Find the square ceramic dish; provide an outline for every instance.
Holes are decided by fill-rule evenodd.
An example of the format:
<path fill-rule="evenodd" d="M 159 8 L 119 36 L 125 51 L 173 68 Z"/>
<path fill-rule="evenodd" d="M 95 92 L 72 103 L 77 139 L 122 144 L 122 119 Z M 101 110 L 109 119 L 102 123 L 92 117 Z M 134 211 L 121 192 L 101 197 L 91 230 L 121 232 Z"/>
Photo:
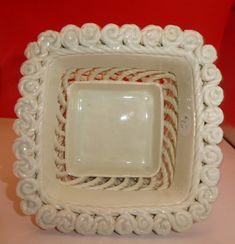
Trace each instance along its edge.
<path fill-rule="evenodd" d="M 20 136 L 14 146 L 17 159 L 14 171 L 21 178 L 17 187 L 17 193 L 22 199 L 21 208 L 25 214 L 36 214 L 36 221 L 40 227 L 47 229 L 56 228 L 63 232 L 75 230 L 82 234 L 100 234 L 107 235 L 115 231 L 120 234 L 146 234 L 152 231 L 160 235 L 168 234 L 172 230 L 180 232 L 188 229 L 192 224 L 207 217 L 217 194 L 216 185 L 219 179 L 218 167 L 222 158 L 221 150 L 216 144 L 222 140 L 222 130 L 217 126 L 223 121 L 223 113 L 218 107 L 223 98 L 222 89 L 218 86 L 222 75 L 213 63 L 216 59 L 216 50 L 210 45 L 203 45 L 203 39 L 199 33 L 190 30 L 182 31 L 178 26 L 167 26 L 164 30 L 158 26 L 148 26 L 141 30 L 136 25 L 125 25 L 121 27 L 111 24 L 101 29 L 96 24 L 86 24 L 80 28 L 72 25 L 64 27 L 60 32 L 48 31 L 39 35 L 38 41 L 28 45 L 25 53 L 28 60 L 22 66 L 21 71 L 24 76 L 19 83 L 19 89 L 23 97 L 17 101 L 16 112 L 19 118 L 13 127 Z"/>

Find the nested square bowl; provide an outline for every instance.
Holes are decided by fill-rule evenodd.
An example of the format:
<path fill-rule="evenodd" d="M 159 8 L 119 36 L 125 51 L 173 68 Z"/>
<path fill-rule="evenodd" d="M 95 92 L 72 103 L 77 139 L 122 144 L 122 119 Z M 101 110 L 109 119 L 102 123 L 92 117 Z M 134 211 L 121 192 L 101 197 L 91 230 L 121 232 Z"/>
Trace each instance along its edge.
<path fill-rule="evenodd" d="M 81 28 L 71 25 L 64 27 L 61 32 L 49 31 L 40 34 L 37 41 L 28 45 L 25 54 L 28 59 L 22 66 L 21 71 L 23 75 L 18 87 L 23 97 L 18 100 L 15 110 L 19 118 L 13 126 L 20 137 L 16 141 L 14 147 L 17 159 L 14 168 L 15 174 L 21 178 L 16 191 L 22 199 L 21 208 L 25 214 L 36 214 L 36 221 L 40 227 L 47 229 L 56 228 L 64 233 L 74 230 L 81 234 L 97 234 L 107 235 L 116 232 L 120 234 L 147 234 L 153 231 L 160 235 L 166 235 L 172 230 L 181 232 L 190 228 L 193 222 L 197 222 L 207 217 L 211 209 L 211 203 L 216 199 L 219 176 L 219 165 L 222 159 L 221 149 L 216 145 L 222 140 L 223 133 L 219 126 L 223 119 L 223 113 L 218 107 L 223 98 L 223 90 L 218 86 L 222 75 L 213 63 L 216 59 L 216 52 L 212 45 L 203 45 L 203 39 L 199 33 L 190 30 L 182 31 L 179 27 L 170 25 L 163 29 L 158 26 L 150 25 L 141 30 L 136 25 L 124 25 L 120 27 L 110 24 L 100 29 L 96 24 L 85 24 Z"/>

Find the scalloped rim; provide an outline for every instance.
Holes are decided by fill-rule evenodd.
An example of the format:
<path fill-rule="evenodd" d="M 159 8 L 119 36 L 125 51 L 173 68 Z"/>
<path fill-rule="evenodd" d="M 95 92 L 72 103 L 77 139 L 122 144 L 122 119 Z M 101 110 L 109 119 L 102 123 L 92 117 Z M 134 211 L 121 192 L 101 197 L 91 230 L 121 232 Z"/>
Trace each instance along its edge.
<path fill-rule="evenodd" d="M 96 234 L 108 235 L 115 231 L 120 234 L 129 234 L 133 232 L 137 234 L 147 234 L 153 231 L 160 235 L 167 235 L 172 230 L 179 232 L 189 229 L 193 222 L 197 222 L 206 218 L 211 210 L 211 203 L 217 198 L 217 185 L 220 174 L 218 167 L 222 160 L 222 152 L 216 144 L 221 142 L 223 133 L 219 125 L 223 120 L 223 112 L 218 107 L 223 99 L 223 91 L 218 85 L 221 80 L 221 73 L 213 63 L 217 57 L 215 48 L 211 45 L 203 45 L 203 38 L 198 32 L 190 30 L 182 31 L 178 26 L 168 25 L 163 30 L 160 26 L 151 25 L 144 27 L 141 31 L 137 25 L 124 25 L 120 27 L 114 24 L 109 24 L 102 28 L 91 22 L 80 27 L 72 25 L 65 26 L 60 32 L 48 31 L 41 33 L 38 37 L 38 41 L 29 43 L 24 53 L 28 59 L 21 65 L 21 72 L 23 76 L 19 84 L 19 90 L 22 96 L 14 108 L 19 119 L 15 120 L 14 129 L 19 136 L 14 145 L 14 149 L 17 159 L 14 168 L 14 172 L 20 179 L 17 188 L 17 194 L 22 199 L 21 204 L 22 211 L 26 214 L 36 214 L 36 221 L 41 228 L 50 229 L 55 227 L 62 232 L 69 232 L 75 230 L 81 234 Z M 185 56 L 190 57 L 194 75 L 194 90 L 196 110 L 196 126 L 194 167 L 197 172 L 193 178 L 192 188 L 196 189 L 196 193 L 191 201 L 185 206 L 174 208 L 151 210 L 151 208 L 137 211 L 133 214 L 121 211 L 115 215 L 109 212 L 98 212 L 94 215 L 84 210 L 80 215 L 68 207 L 60 209 L 53 203 L 48 204 L 42 196 L 38 176 L 40 172 L 39 149 L 38 144 L 40 140 L 40 124 L 43 107 L 43 73 L 50 61 L 59 56 L 78 53 L 121 53 L 125 52 L 150 54 L 156 51 L 178 57 L 179 53 L 185 52 Z"/>

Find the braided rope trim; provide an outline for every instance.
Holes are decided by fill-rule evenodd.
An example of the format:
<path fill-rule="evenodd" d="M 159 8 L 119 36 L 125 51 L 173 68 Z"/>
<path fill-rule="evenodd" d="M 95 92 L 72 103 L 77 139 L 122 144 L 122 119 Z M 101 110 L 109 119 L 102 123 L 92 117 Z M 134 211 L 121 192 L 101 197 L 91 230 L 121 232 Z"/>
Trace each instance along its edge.
<path fill-rule="evenodd" d="M 167 25 L 164 29 L 154 25 L 147 26 L 141 30 L 135 25 L 124 25 L 120 28 L 114 24 L 110 24 L 101 29 L 96 24 L 85 24 L 81 28 L 71 25 L 64 27 L 61 32 L 49 31 L 40 34 L 37 42 L 30 43 L 26 49 L 25 54 L 28 60 L 23 63 L 21 70 L 23 76 L 19 84 L 19 90 L 22 96 L 18 101 L 15 107 L 15 111 L 18 117 L 14 125 L 14 129 L 19 136 L 14 145 L 14 149 L 17 160 L 14 166 L 14 172 L 20 179 L 17 188 L 17 193 L 21 200 L 21 209 L 26 214 L 36 214 L 36 221 L 40 227 L 47 229 L 56 228 L 64 233 L 74 230 L 81 234 L 96 234 L 109 235 L 114 231 L 120 234 L 128 234 L 133 232 L 137 234 L 147 234 L 153 231 L 160 235 L 167 235 L 172 230 L 179 232 L 189 229 L 193 222 L 197 222 L 206 218 L 210 212 L 212 202 L 217 198 L 217 185 L 220 173 L 218 168 L 222 159 L 222 152 L 216 144 L 221 142 L 223 133 L 219 125 L 223 119 L 223 113 L 218 107 L 223 99 L 223 91 L 218 85 L 221 80 L 221 73 L 213 63 L 217 58 L 216 49 L 210 45 L 203 45 L 203 38 L 199 33 L 191 30 L 182 31 L 178 26 Z M 100 211 L 96 208 L 92 211 L 84 208 L 79 211 L 75 211 L 68 206 L 59 207 L 52 203 L 45 203 L 40 186 L 40 139 L 41 133 L 40 128 L 42 119 L 45 73 L 51 60 L 60 56 L 80 53 L 123 53 L 180 56 L 186 57 L 193 69 L 194 83 L 194 91 L 196 111 L 196 124 L 194 172 L 191 191 L 195 192 L 191 201 L 186 205 L 182 204 L 178 207 L 160 208 L 152 208 L 117 210 L 115 214 L 109 209 Z"/>
<path fill-rule="evenodd" d="M 55 149 L 56 153 L 55 158 L 55 163 L 58 169 L 57 176 L 64 184 L 76 186 L 76 188 L 88 188 L 97 190 L 101 189 L 114 190 L 126 190 L 124 191 L 140 190 L 165 189 L 170 185 L 173 179 L 176 149 L 177 127 L 178 114 L 177 113 L 177 88 L 174 80 L 175 78 L 172 74 L 142 69 L 112 68 L 101 68 L 81 69 L 68 70 L 63 76 L 60 86 L 57 102 L 57 121 L 55 145 Z M 71 84 L 76 81 L 86 81 L 88 80 L 103 80 L 118 81 L 122 80 L 128 82 L 152 82 L 160 84 L 163 88 L 164 104 L 164 115 L 165 119 L 163 144 L 162 163 L 160 171 L 158 174 L 152 177 L 132 177 L 128 178 L 116 177 L 76 177 L 69 175 L 66 171 L 65 148 L 65 128 L 66 118 L 67 100 L 66 91 Z"/>

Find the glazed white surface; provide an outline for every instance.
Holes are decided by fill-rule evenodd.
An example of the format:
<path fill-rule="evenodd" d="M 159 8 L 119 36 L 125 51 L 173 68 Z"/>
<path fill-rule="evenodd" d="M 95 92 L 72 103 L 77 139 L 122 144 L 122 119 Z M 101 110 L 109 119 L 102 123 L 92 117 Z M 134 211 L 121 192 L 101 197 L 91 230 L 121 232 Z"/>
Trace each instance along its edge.
<path fill-rule="evenodd" d="M 161 88 L 156 84 L 144 84 L 120 82 L 104 81 L 89 81 L 87 82 L 78 82 L 74 83 L 69 87 L 67 96 L 69 97 L 68 109 L 66 125 L 66 146 L 65 151 L 67 162 L 67 171 L 71 175 L 78 176 L 135 177 L 145 176 L 148 177 L 155 175 L 158 171 L 160 167 L 161 157 L 161 150 L 163 127 L 163 100 Z"/>
<path fill-rule="evenodd" d="M 17 178 L 11 173 L 14 157 L 11 147 L 16 136 L 12 129 L 13 119 L 0 119 L 0 129 L 2 138 L 4 142 L 0 148 L 1 165 L 0 184 L 0 198 L 2 204 L 0 210 L 1 220 L 1 229 L 3 234 L 0 237 L 1 242 L 10 244 L 21 243 L 29 244 L 34 243 L 36 244 L 49 243 L 73 244 L 78 242 L 82 242 L 86 244 L 90 244 L 96 242 L 101 242 L 105 244 L 114 243 L 122 244 L 143 243 L 152 244 L 158 242 L 166 244 L 172 244 L 172 242 L 179 244 L 196 244 L 200 243 L 214 244 L 215 240 L 219 243 L 233 243 L 234 239 L 234 228 L 233 224 L 235 216 L 235 211 L 224 211 L 228 209 L 234 210 L 235 204 L 235 198 L 233 186 L 235 183 L 234 173 L 235 175 L 235 166 L 234 161 L 235 155 L 235 151 L 225 140 L 221 144 L 221 149 L 224 155 L 224 159 L 221 168 L 221 178 L 219 184 L 219 193 L 218 198 L 213 205 L 213 210 L 208 218 L 199 224 L 195 224 L 191 229 L 184 233 L 179 234 L 173 232 L 167 237 L 158 237 L 153 233 L 149 235 L 140 237 L 133 234 L 125 236 L 120 236 L 115 233 L 110 236 L 78 236 L 76 232 L 72 232 L 66 235 L 54 230 L 45 231 L 32 224 L 31 218 L 23 215 L 19 207 L 21 200 L 15 194 L 15 186 L 17 182 Z"/>
<path fill-rule="evenodd" d="M 15 173 L 21 178 L 17 187 L 18 196 L 22 198 L 21 209 L 27 214 L 36 214 L 36 221 L 40 227 L 47 229 L 56 228 L 63 232 L 69 232 L 75 229 L 79 234 L 97 234 L 107 235 L 115 231 L 120 234 L 127 234 L 133 232 L 137 234 L 147 234 L 153 231 L 160 235 L 166 235 L 172 230 L 179 232 L 185 231 L 191 227 L 192 223 L 205 219 L 210 212 L 212 203 L 217 195 L 217 185 L 220 175 L 218 167 L 222 158 L 221 150 L 216 144 L 222 141 L 223 132 L 218 126 L 223 121 L 223 113 L 217 107 L 223 99 L 223 92 L 218 86 L 222 75 L 213 63 L 217 57 L 214 47 L 210 45 L 203 45 L 203 40 L 200 34 L 194 31 L 182 31 L 179 27 L 170 25 L 163 28 L 156 26 L 148 26 L 141 30 L 136 25 L 126 25 L 119 27 L 113 24 L 105 26 L 102 30 L 95 24 L 86 24 L 80 28 L 71 25 L 63 28 L 61 32 L 48 31 L 40 34 L 37 42 L 31 43 L 26 50 L 26 55 L 29 60 L 25 61 L 21 68 L 21 72 L 24 76 L 19 84 L 19 88 L 23 98 L 19 99 L 15 109 L 19 118 L 15 123 L 14 128 L 20 136 L 13 145 L 17 159 L 15 166 Z M 131 207 L 125 211 L 121 206 L 114 211 L 110 208 L 90 208 L 81 207 L 77 212 L 68 204 L 61 207 L 45 195 L 41 186 L 41 181 L 50 180 L 41 178 L 42 166 L 40 159 L 40 132 L 41 113 L 44 103 L 43 82 L 45 78 L 45 71 L 50 60 L 61 55 L 70 55 L 76 53 L 126 53 L 152 55 L 169 55 L 173 57 L 184 56 L 192 69 L 194 87 L 195 109 L 195 115 L 196 119 L 193 167 L 193 176 L 191 184 L 191 189 L 185 201 L 176 206 L 162 207 L 148 207 L 144 206 L 140 208 Z"/>
<path fill-rule="evenodd" d="M 76 56 L 74 61 L 66 59 L 66 63 L 53 65 L 58 67 L 65 66 L 73 66 L 73 62 L 78 66 L 88 65 L 89 68 L 79 68 L 66 70 L 61 80 L 59 76 L 53 78 L 50 83 L 54 84 L 53 87 L 47 89 L 49 94 L 53 93 L 59 80 L 59 90 L 57 100 L 57 107 L 56 112 L 57 124 L 54 135 L 55 139 L 55 144 L 54 148 L 56 151 L 55 164 L 58 172 L 56 174 L 62 184 L 75 186 L 80 189 L 84 188 L 96 190 L 102 189 L 118 191 L 152 190 L 168 188 L 173 181 L 174 167 L 176 163 L 176 138 L 180 144 L 180 135 L 177 139 L 178 109 L 178 102 L 177 87 L 175 77 L 172 73 L 153 70 L 140 69 L 123 67 L 109 68 L 111 67 L 96 67 L 102 63 L 115 66 L 120 64 L 117 63 L 117 55 L 109 57 L 109 61 L 106 57 L 97 55 L 88 57 L 91 58 L 85 62 L 85 56 Z M 122 83 L 124 78 L 129 79 L 125 84 L 144 85 L 156 85 L 160 86 L 163 92 L 164 133 L 163 139 L 160 146 L 162 146 L 160 168 L 156 174 L 150 177 L 139 177 L 135 178 L 131 177 L 97 177 L 93 178 L 89 177 L 76 177 L 72 179 L 68 176 L 65 152 L 66 141 L 64 140 L 66 130 L 65 126 L 67 118 L 67 103 L 69 99 L 66 94 L 70 86 L 75 82 L 88 82 L 91 77 L 97 82 L 104 83 L 102 80 L 109 79 L 107 82 L 111 85 Z M 120 56 L 121 65 L 131 65 L 128 56 Z M 135 65 L 143 65 L 142 60 L 138 57 L 137 59 L 133 59 L 134 56 L 130 56 L 131 61 L 138 60 Z M 184 141 L 187 146 L 191 140 L 189 132 L 188 139 L 184 136 Z M 187 88 L 180 93 L 187 98 Z M 47 113 L 52 117 L 54 109 Z M 180 103 L 186 106 L 190 107 L 189 103 Z M 158 139 L 155 135 L 153 145 Z M 182 95 L 180 101 L 186 100 Z M 46 144 L 46 149 L 51 144 Z M 53 66 L 49 69 L 53 72 Z M 95 59 L 99 62 L 94 64 Z M 51 127 L 50 131 L 55 131 Z M 49 135 L 47 132 L 47 142 Z M 141 80 L 144 82 L 136 82 Z M 97 68 L 92 67 L 93 65 Z M 150 63 L 155 64 L 155 62 Z M 169 137 L 171 136 L 173 140 Z"/>

